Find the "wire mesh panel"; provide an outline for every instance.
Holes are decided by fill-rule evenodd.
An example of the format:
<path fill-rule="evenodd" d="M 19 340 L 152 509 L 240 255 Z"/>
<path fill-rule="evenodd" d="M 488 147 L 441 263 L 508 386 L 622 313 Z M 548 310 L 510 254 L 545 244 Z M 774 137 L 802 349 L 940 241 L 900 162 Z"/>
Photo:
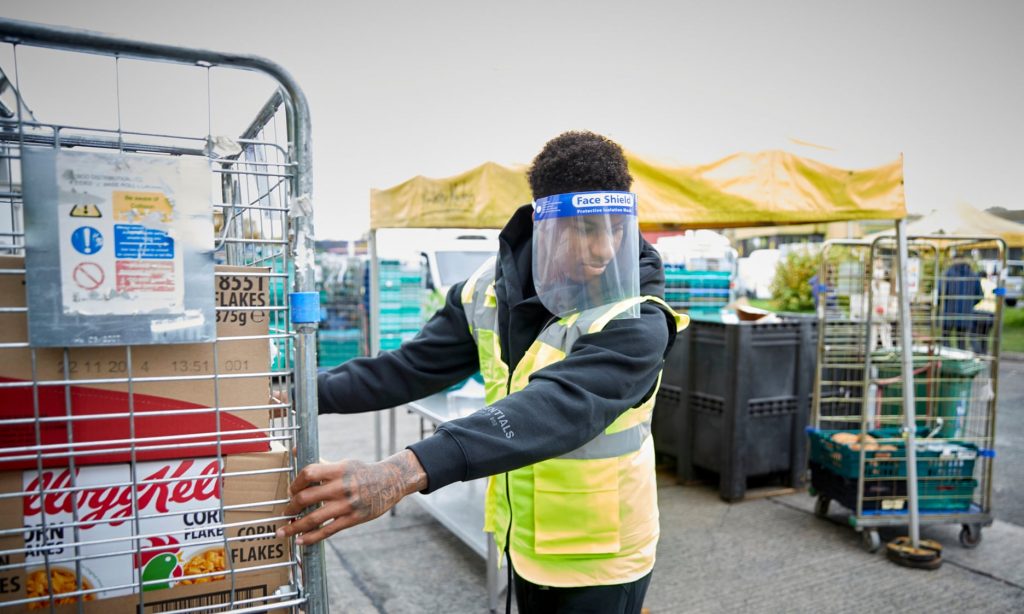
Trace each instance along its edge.
<path fill-rule="evenodd" d="M 1004 259 L 1003 243 L 991 238 L 909 237 L 906 281 L 909 300 L 912 348 L 903 347 L 899 316 L 899 269 L 896 239 L 827 242 L 823 255 L 818 287 L 819 341 L 811 448 L 812 483 L 825 507 L 834 499 L 853 511 L 855 526 L 868 527 L 889 524 L 906 524 L 908 508 L 903 356 L 908 351 L 912 357 L 918 496 L 922 522 L 960 522 L 973 529 L 967 533 L 970 541 L 978 524 L 991 521 L 991 483 L 994 440 L 1001 292 L 998 280 L 985 279 L 979 260 L 984 249 L 993 249 Z"/>
<path fill-rule="evenodd" d="M 292 291 L 311 289 L 311 223 L 309 219 L 308 128 L 304 101 L 278 90 L 261 108 L 258 99 L 247 108 L 260 110 L 251 124 L 233 138 L 206 133 L 176 134 L 123 128 L 121 56 L 184 62 L 200 75 L 208 114 L 215 103 L 212 73 L 240 67 L 264 69 L 256 59 L 144 44 L 0 20 L 0 35 L 9 48 L 0 83 L 0 399 L 0 611 L 204 611 L 286 609 L 324 610 L 322 552 L 275 538 L 296 466 L 316 459 L 314 326 L 293 317 Z M 207 218 L 213 241 L 203 255 L 212 261 L 216 340 L 190 343 L 40 347 L 28 343 L 37 316 L 26 307 L 26 255 L 41 247 L 31 228 L 25 233 L 24 212 L 38 203 L 24 198 L 26 151 L 93 151 L 129 167 L 145 159 L 194 159 L 209 165 Z M 106 55 L 115 76 L 116 128 L 67 125 L 58 117 L 37 119 L 29 106 L 33 93 L 19 57 L 26 45 L 45 46 L 70 55 L 83 51 Z M 131 191 L 131 177 L 115 172 L 91 186 L 114 196 L 71 206 L 71 214 L 97 227 L 102 216 L 117 218 L 129 210 L 139 225 L 162 215 L 173 220 L 176 203 L 172 193 L 161 198 Z M 171 282 L 159 275 L 144 281 L 126 273 L 172 254 L 176 239 L 145 231 L 132 252 L 123 229 L 103 241 L 90 234 L 83 254 L 117 251 L 116 294 L 129 295 L 141 286 L 157 293 Z M 97 266 L 71 279 L 97 290 L 110 273 Z M 45 292 L 68 292 L 59 283 Z M 58 191 L 59 204 L 71 197 Z M 93 291 L 92 302 L 106 300 Z"/>

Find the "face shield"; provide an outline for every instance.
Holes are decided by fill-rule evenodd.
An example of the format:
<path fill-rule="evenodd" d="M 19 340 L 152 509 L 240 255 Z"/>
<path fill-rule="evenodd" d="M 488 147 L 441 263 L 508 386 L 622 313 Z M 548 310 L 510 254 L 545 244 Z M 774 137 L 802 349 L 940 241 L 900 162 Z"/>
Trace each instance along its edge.
<path fill-rule="evenodd" d="M 635 194 L 628 192 L 584 192 L 549 196 L 534 202 L 533 275 L 535 288 L 542 303 L 549 311 L 560 317 L 595 307 L 639 296 L 639 236 Z M 622 315 L 629 317 L 639 317 L 639 305 Z"/>

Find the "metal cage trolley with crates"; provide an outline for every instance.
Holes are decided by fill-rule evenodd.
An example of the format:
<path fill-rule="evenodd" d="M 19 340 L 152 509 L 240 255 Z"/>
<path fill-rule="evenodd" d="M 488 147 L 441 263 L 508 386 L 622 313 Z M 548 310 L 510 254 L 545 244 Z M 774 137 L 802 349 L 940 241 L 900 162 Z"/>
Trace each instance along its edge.
<path fill-rule="evenodd" d="M 962 525 L 960 540 L 964 547 L 975 547 L 981 540 L 981 530 L 992 523 L 992 486 L 1002 290 L 983 277 L 978 259 L 986 251 L 1005 261 L 1004 242 L 990 237 L 907 237 L 906 283 L 911 325 L 909 337 L 900 330 L 897 243 L 893 237 L 884 236 L 871 240 L 838 240 L 825 243 L 817 288 L 818 350 L 810 438 L 811 493 L 817 495 L 816 514 L 825 517 L 833 500 L 850 510 L 849 523 L 862 534 L 865 548 L 873 552 L 881 546 L 879 527 L 949 523 Z M 905 416 L 902 361 L 911 354 L 913 417 Z"/>
<path fill-rule="evenodd" d="M 276 536 L 296 468 L 318 460 L 315 386 L 318 309 L 314 275 L 311 197 L 310 119 L 304 95 L 287 71 L 262 58 L 125 40 L 87 32 L 0 19 L 0 487 L 0 610 L 183 612 L 327 611 L 323 546 L 302 547 Z M 191 80 L 192 89 L 206 113 L 196 133 L 126 129 L 131 103 L 146 105 L 172 92 L 163 69 Z M 54 116 L 86 104 L 81 82 L 67 83 L 58 102 L 35 70 L 40 66 L 61 66 L 43 76 L 56 81 L 78 79 L 68 64 L 83 61 L 110 79 L 112 127 L 88 127 Z M 256 118 L 232 137 L 213 134 L 212 109 L 248 89 L 213 88 L 218 79 L 239 77 L 242 71 L 270 77 L 270 99 L 238 100 Z M 178 127 L 177 116 L 161 114 L 154 120 Z"/>

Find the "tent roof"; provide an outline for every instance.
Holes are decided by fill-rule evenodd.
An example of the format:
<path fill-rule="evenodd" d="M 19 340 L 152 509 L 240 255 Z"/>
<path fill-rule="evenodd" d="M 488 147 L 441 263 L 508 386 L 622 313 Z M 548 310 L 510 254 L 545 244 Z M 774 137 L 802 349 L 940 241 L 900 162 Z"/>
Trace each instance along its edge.
<path fill-rule="evenodd" d="M 982 237 L 995 236 L 1003 239 L 1009 247 L 1024 247 L 1024 224 L 1017 223 L 978 209 L 965 203 L 958 203 L 952 212 L 944 211 L 934 211 L 907 225 L 907 236 L 949 235 L 967 237 Z M 865 237 L 869 239 L 881 235 L 890 235 L 895 233 L 888 230 Z"/>
<path fill-rule="evenodd" d="M 735 154 L 710 164 L 697 166 L 664 166 L 627 153 L 630 171 L 634 178 L 632 189 L 638 196 L 640 226 L 646 230 L 738 227 L 759 225 L 813 223 L 862 219 L 899 219 L 905 217 L 902 159 L 875 168 L 856 171 L 840 169 L 781 151 Z M 488 162 L 458 175 L 437 179 L 418 176 L 386 190 L 371 189 L 371 228 L 459 227 L 464 228 L 501 228 L 516 208 L 532 200 L 524 166 L 506 166 Z"/>

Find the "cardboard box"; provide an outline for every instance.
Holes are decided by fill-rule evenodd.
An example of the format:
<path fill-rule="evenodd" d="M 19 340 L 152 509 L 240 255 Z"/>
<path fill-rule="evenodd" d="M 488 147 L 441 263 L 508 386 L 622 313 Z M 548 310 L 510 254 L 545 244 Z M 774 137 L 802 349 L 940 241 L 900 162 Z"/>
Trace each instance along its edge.
<path fill-rule="evenodd" d="M 235 600 L 273 594 L 278 587 L 289 583 L 290 566 L 264 567 L 290 561 L 289 541 L 274 537 L 287 496 L 289 457 L 285 450 L 264 453 L 137 463 L 138 488 L 137 503 L 133 504 L 130 463 L 76 468 L 75 490 L 71 488 L 71 470 L 61 468 L 0 473 L 0 492 L 19 494 L 0 499 L 0 528 L 21 531 L 0 537 L 0 565 L 10 568 L 0 570 L 0 603 L 43 597 L 20 606 L 25 610 L 49 608 L 49 594 L 74 593 L 57 601 L 71 610 L 78 599 L 85 599 L 85 611 L 127 611 L 136 609 L 141 576 L 146 611 L 165 611 L 194 605 L 220 603 L 230 599 L 231 580 L 229 570 L 234 570 Z M 132 514 L 138 505 L 138 528 Z M 218 478 L 223 465 L 223 491 Z M 263 472 L 249 475 L 231 475 L 240 472 Z M 78 520 L 77 542 L 74 528 L 76 515 Z M 47 562 L 52 580 L 47 582 Z M 221 520 L 221 502 L 226 509 Z M 137 545 L 133 535 L 141 536 Z"/>
<path fill-rule="evenodd" d="M 72 451 L 78 465 L 130 462 L 133 425 L 137 461 L 263 451 L 269 450 L 265 431 L 271 423 L 268 409 L 240 409 L 269 403 L 270 382 L 266 374 L 270 369 L 270 342 L 266 339 L 231 339 L 268 334 L 271 311 L 241 309 L 217 312 L 217 343 L 132 346 L 130 360 L 125 346 L 80 348 L 66 350 L 59 348 L 0 348 L 0 384 L 33 382 L 33 365 L 38 386 L 0 387 L 0 471 L 37 468 L 37 450 L 43 449 L 43 467 L 65 466 Z M 268 269 L 218 266 L 216 271 L 236 274 L 217 277 L 217 305 L 248 307 L 270 306 L 269 278 L 252 274 Z M 28 337 L 26 313 L 0 313 L 0 343 L 25 343 Z M 24 275 L 0 274 L 0 307 L 25 307 Z M 128 377 L 129 366 L 133 378 L 170 377 L 183 379 L 153 382 L 104 383 L 89 380 Z M 23 258 L 0 257 L 0 269 L 23 269 Z M 63 382 L 66 368 L 69 380 L 84 380 L 81 385 L 44 385 L 48 382 Z M 36 398 L 42 420 L 35 420 Z M 221 379 L 201 378 L 216 373 L 225 377 Z"/>

